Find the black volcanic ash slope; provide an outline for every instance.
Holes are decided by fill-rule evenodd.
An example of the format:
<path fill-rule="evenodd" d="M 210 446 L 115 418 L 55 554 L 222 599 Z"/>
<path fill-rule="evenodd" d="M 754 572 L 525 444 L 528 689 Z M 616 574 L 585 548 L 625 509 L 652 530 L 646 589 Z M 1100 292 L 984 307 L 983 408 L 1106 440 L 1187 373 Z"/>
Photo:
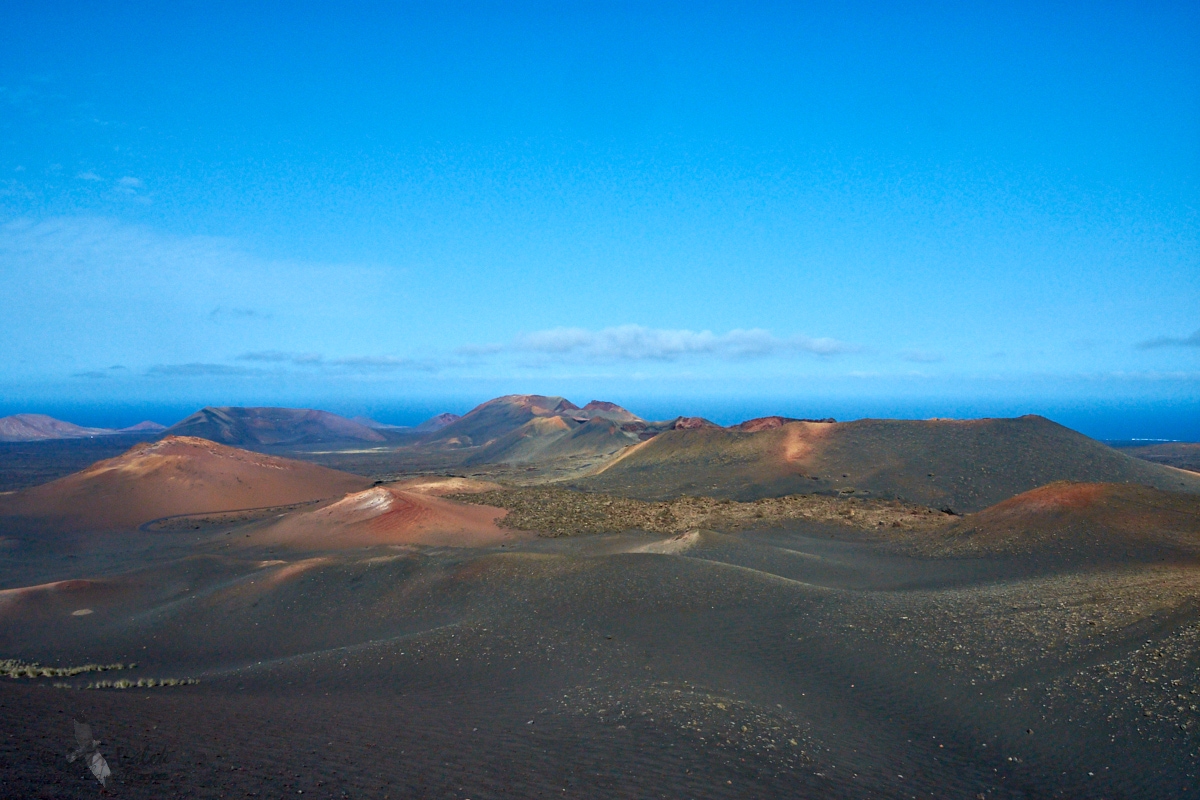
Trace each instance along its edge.
<path fill-rule="evenodd" d="M 578 488 L 646 499 L 665 499 L 685 494 L 724 497 L 742 500 L 799 493 L 840 492 L 886 497 L 963 512 L 977 511 L 1025 491 L 1059 480 L 1141 484 L 1171 491 L 1200 492 L 1200 476 L 1138 460 L 1037 415 L 1013 419 L 951 420 L 862 420 L 845 423 L 790 423 L 756 433 L 717 428 L 667 431 L 619 456 L 593 475 L 576 481 Z"/>

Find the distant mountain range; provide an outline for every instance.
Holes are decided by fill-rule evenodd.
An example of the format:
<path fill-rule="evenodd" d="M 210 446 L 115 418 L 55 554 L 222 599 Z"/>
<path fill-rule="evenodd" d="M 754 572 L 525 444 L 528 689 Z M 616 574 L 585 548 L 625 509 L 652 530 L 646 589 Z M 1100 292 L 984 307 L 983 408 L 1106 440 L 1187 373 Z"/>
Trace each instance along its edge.
<path fill-rule="evenodd" d="M 40 414 L 18 414 L 0 418 L 0 442 L 25 442 L 49 440 L 72 439 L 135 433 L 153 434 L 165 430 L 165 426 L 151 421 L 145 421 L 130 427 L 119 429 L 84 427 Z"/>
<path fill-rule="evenodd" d="M 0 442 L 30 442 L 128 434 L 192 436 L 231 445 L 288 445 L 354 441 L 377 442 L 418 438 L 431 434 L 459 419 L 458 415 L 450 413 L 440 414 L 414 427 L 389 425 L 364 417 L 349 419 L 322 410 L 266 407 L 205 407 L 170 427 L 149 420 L 123 429 L 85 427 L 40 414 L 21 414 L 0 418 Z"/>
<path fill-rule="evenodd" d="M 265 407 L 205 407 L 164 431 L 164 435 L 196 437 L 231 445 L 259 445 L 308 444 L 338 441 L 384 442 L 388 439 L 376 429 L 337 415 L 320 410 Z"/>
<path fill-rule="evenodd" d="M 149 422 L 119 430 L 83 427 L 32 413 L 0 418 L 0 441 L 37 441 L 131 434 L 196 437 L 228 445 L 253 448 L 322 445 L 369 445 L 399 453 L 403 463 L 438 463 L 439 469 L 497 465 L 523 465 L 550 470 L 577 488 L 651 500 L 699 494 L 749 501 L 760 497 L 816 493 L 895 498 L 968 513 L 1053 481 L 1132 483 L 1170 491 L 1200 492 L 1200 475 L 1131 456 L 1043 418 L 956 420 L 805 420 L 779 416 L 761 417 L 725 428 L 698 416 L 650 422 L 612 402 L 594 400 L 581 407 L 560 396 L 509 395 L 486 401 L 461 416 L 444 412 L 414 427 L 386 425 L 365 417 L 350 419 L 321 410 L 262 407 L 206 407 L 168 428 Z"/>
<path fill-rule="evenodd" d="M 678 417 L 672 420 L 655 422 L 647 421 L 614 403 L 594 400 L 581 408 L 560 396 L 508 395 L 485 402 L 424 440 L 424 447 L 464 449 L 464 464 L 511 463 L 515 464 L 578 457 L 609 456 L 665 431 L 685 428 L 718 427 L 715 423 L 696 417 Z"/>

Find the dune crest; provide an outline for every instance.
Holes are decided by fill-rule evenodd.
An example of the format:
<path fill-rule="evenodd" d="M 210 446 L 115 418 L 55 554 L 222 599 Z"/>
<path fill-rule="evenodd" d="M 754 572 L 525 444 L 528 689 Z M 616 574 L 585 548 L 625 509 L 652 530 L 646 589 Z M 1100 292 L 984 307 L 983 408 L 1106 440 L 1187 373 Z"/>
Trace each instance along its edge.
<path fill-rule="evenodd" d="M 397 489 L 409 492 L 434 496 L 441 496 L 449 494 L 464 494 L 503 490 L 502 486 L 497 483 L 477 479 L 458 477 L 422 477 L 406 479 L 388 484 L 389 488 Z"/>
<path fill-rule="evenodd" d="M 381 545 L 419 545 L 469 547 L 490 546 L 523 537 L 512 531 L 502 529 L 495 523 L 508 512 L 494 507 L 461 504 L 435 496 L 384 486 L 376 486 L 369 489 L 349 494 L 334 503 L 315 510 L 293 512 L 255 537 L 255 544 L 272 543 L 302 549 L 337 549 Z"/>
<path fill-rule="evenodd" d="M 637 553 L 646 553 L 668 555 L 679 555 L 692 549 L 700 543 L 702 531 L 698 530 L 691 530 L 672 537 L 633 548 L 630 552 Z"/>

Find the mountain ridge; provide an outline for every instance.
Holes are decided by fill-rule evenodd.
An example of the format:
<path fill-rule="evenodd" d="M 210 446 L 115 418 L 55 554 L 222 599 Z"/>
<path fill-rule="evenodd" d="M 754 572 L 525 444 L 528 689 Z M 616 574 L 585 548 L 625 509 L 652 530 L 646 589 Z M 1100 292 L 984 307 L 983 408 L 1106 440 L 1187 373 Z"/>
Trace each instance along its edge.
<path fill-rule="evenodd" d="M 1200 492 L 1200 475 L 1141 461 L 1044 418 L 1030 415 L 1024 417 L 971 420 L 858 420 L 851 422 L 790 422 L 757 431 L 717 428 L 675 429 L 658 434 L 572 483 L 579 488 L 657 501 L 689 493 L 744 500 L 789 494 L 833 493 L 894 498 L 960 512 L 976 511 L 1020 493 L 1059 480 L 1147 484 L 1164 490 Z"/>

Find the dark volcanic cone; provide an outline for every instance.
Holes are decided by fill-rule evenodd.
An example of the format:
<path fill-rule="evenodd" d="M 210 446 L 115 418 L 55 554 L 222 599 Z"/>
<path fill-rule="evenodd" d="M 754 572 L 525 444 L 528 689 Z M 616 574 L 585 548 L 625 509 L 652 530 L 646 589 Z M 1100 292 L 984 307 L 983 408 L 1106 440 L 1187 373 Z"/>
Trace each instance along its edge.
<path fill-rule="evenodd" d="M 387 438 L 368 426 L 328 412 L 313 409 L 230 407 L 206 407 L 167 429 L 164 434 L 178 436 L 193 436 L 227 444 L 240 445 L 265 445 L 315 443 L 337 441 L 355 441 L 382 442 Z"/>
<path fill-rule="evenodd" d="M 786 422 L 754 431 L 709 427 L 668 430 L 620 454 L 595 473 L 577 482 L 580 488 L 647 499 L 666 499 L 682 495 L 703 495 L 748 500 L 763 497 L 820 492 L 899 499 L 962 513 L 980 510 L 1012 496 L 1055 481 L 1138 483 L 1172 491 L 1200 492 L 1200 475 L 1138 460 L 1042 417 L 1027 416 L 1014 419 L 946 420 L 862 420 L 845 423 Z"/>

